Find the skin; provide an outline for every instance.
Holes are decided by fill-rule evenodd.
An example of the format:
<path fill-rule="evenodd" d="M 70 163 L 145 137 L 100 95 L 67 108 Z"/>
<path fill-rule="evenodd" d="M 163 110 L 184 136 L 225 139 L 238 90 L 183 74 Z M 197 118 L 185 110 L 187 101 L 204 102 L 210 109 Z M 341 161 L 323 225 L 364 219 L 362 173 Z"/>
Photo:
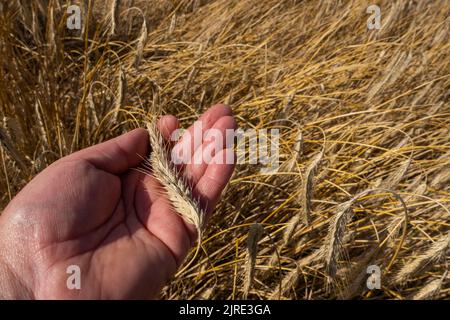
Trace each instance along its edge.
<path fill-rule="evenodd" d="M 0 297 L 10 299 L 130 299 L 155 298 L 181 265 L 196 238 L 195 230 L 173 211 L 160 185 L 153 177 L 134 170 L 150 152 L 147 132 L 143 129 L 137 129 L 126 134 L 101 144 L 82 150 L 57 161 L 34 178 L 9 204 L 0 217 Z M 235 167 L 230 164 L 221 164 L 213 160 L 211 164 L 186 165 L 180 168 L 189 179 L 195 196 L 199 198 L 204 209 L 210 215 Z M 237 128 L 229 107 L 217 104 L 200 117 L 204 130 L 214 128 L 223 131 Z M 67 268 L 71 265 L 78 265 L 81 271 L 81 290 L 71 290 L 67 289 Z M 159 128 L 166 140 L 178 126 L 178 120 L 172 116 L 165 116 L 159 120 Z M 224 149 L 214 155 L 214 160 L 223 157 L 233 150 Z M 191 157 L 200 151 L 197 145 L 192 148 Z M 212 142 L 207 140 L 202 142 L 204 148 Z M 183 136 L 178 144 L 188 143 Z"/>

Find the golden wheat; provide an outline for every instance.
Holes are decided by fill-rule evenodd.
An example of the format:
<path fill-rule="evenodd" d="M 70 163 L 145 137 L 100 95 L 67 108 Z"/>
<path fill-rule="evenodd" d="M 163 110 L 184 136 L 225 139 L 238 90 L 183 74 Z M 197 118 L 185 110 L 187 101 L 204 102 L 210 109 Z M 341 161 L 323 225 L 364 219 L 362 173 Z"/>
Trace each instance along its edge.
<path fill-rule="evenodd" d="M 164 290 L 161 298 L 170 299 L 234 299 L 243 297 L 238 292 L 239 267 L 250 262 L 246 241 L 249 225 L 263 224 L 265 236 L 258 242 L 257 257 L 247 298 L 320 299 L 350 298 L 363 299 L 450 298 L 448 278 L 438 283 L 448 266 L 447 241 L 450 217 L 450 106 L 448 102 L 450 75 L 448 19 L 450 8 L 448 1 L 378 1 L 382 14 L 382 29 L 367 30 L 366 1 L 321 1 L 261 0 L 199 0 L 152 1 L 136 0 L 72 1 L 83 6 L 82 31 L 66 30 L 67 0 L 2 1 L 0 32 L 0 134 L 1 149 L 0 196 L 2 207 L 36 174 L 58 159 L 72 152 L 156 121 L 154 112 L 177 115 L 183 127 L 189 125 L 212 104 L 229 102 L 242 129 L 279 129 L 280 171 L 270 175 L 261 171 L 262 164 L 239 164 L 211 219 L 210 227 L 201 229 L 203 251 L 191 251 L 184 267 Z M 168 161 L 154 172 L 163 176 L 175 211 L 199 229 L 204 223 L 204 215 L 178 172 L 171 167 L 170 160 L 160 158 L 153 161 Z M 366 263 L 381 266 L 383 288 L 374 292 L 364 287 Z M 152 143 L 164 154 L 166 147 L 157 134 Z M 323 159 L 313 166 L 314 158 L 322 153 Z M 334 284 L 325 291 L 327 279 Z"/>

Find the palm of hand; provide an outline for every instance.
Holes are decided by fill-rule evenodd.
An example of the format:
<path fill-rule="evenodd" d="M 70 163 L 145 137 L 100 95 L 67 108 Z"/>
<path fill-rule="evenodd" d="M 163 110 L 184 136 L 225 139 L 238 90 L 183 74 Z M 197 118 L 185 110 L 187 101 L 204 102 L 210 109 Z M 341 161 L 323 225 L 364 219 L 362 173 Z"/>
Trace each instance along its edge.
<path fill-rule="evenodd" d="M 5 263 L 21 284 L 28 297 L 45 298 L 146 298 L 154 297 L 180 266 L 195 238 L 195 230 L 174 213 L 159 183 L 150 175 L 145 175 L 131 168 L 136 167 L 147 153 L 148 139 L 145 130 L 139 129 L 106 143 L 86 149 L 56 162 L 35 178 L 8 206 L 0 221 L 0 236 L 12 242 L 1 245 L 0 250 L 4 253 Z M 212 209 L 233 171 L 233 165 L 213 164 L 189 165 L 184 168 L 185 172 L 191 179 L 194 186 L 194 192 L 208 211 Z M 235 128 L 235 123 L 229 109 L 223 106 L 215 106 L 202 116 L 204 130 L 213 127 L 223 131 L 228 128 Z M 81 289 L 71 290 L 67 287 L 68 266 L 77 266 L 81 272 Z M 166 138 L 177 126 L 177 121 L 172 117 L 164 117 L 160 123 L 160 129 Z M 222 150 L 217 157 L 231 150 Z M 14 246 L 14 253 L 7 251 Z"/>

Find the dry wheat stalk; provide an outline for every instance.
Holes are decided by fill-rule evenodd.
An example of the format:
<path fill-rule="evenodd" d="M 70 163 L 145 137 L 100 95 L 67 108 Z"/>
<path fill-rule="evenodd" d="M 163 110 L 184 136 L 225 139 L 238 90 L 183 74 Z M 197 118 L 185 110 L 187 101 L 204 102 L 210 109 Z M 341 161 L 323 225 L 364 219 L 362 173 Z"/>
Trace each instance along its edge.
<path fill-rule="evenodd" d="M 177 19 L 176 13 L 174 13 L 171 19 L 171 20 L 167 34 L 170 35 L 172 34 L 175 28 Z"/>
<path fill-rule="evenodd" d="M 46 128 L 44 124 L 43 117 L 42 119 L 41 113 L 40 102 L 36 102 L 35 105 L 35 110 L 37 121 L 38 128 L 41 135 L 42 141 L 47 147 L 48 145 L 48 137 Z"/>
<path fill-rule="evenodd" d="M 143 57 L 143 54 L 144 48 L 146 44 L 148 35 L 147 24 L 145 18 L 144 18 L 141 29 L 140 36 L 138 40 L 136 52 L 136 55 L 134 64 L 135 68 L 139 68 L 140 65 Z"/>
<path fill-rule="evenodd" d="M 48 10 L 48 14 L 47 33 L 47 42 L 49 46 L 50 57 L 57 53 L 56 52 L 56 40 L 55 42 L 56 36 L 54 18 L 54 8 L 52 3 L 50 3 Z"/>
<path fill-rule="evenodd" d="M 297 266 L 296 268 L 288 272 L 284 277 L 281 282 L 281 286 L 280 286 L 271 293 L 270 298 L 270 299 L 274 299 L 279 298 L 287 293 L 289 290 L 294 289 L 299 279 L 300 273 L 300 268 Z"/>
<path fill-rule="evenodd" d="M 286 246 L 292 238 L 293 235 L 296 230 L 296 229 L 300 222 L 301 217 L 299 216 L 301 215 L 296 214 L 296 215 L 292 217 L 289 221 L 284 233 L 283 234 L 283 246 Z"/>
<path fill-rule="evenodd" d="M 341 204 L 337 207 L 337 213 L 333 217 L 330 222 L 327 236 L 325 240 L 325 244 L 323 248 L 323 253 L 325 260 L 325 266 L 329 280 L 334 279 L 337 271 L 337 264 L 342 252 L 342 246 L 345 229 L 347 224 L 351 219 L 353 215 L 353 211 L 351 207 L 356 198 L 353 199 Z"/>
<path fill-rule="evenodd" d="M 118 20 L 119 18 L 119 14 L 120 0 L 112 0 L 110 6 L 109 19 L 110 17 L 110 35 L 115 35 L 117 27 Z"/>
<path fill-rule="evenodd" d="M 281 164 L 279 168 L 279 172 L 284 172 L 288 173 L 290 172 L 297 173 L 297 165 L 299 162 L 303 152 L 303 134 L 300 128 L 298 128 L 296 137 L 295 142 L 292 147 L 291 156 L 285 161 Z M 292 179 L 297 179 L 297 175 L 290 175 L 286 174 L 281 177 L 276 177 L 276 178 L 281 186 L 284 183 L 292 182 Z"/>
<path fill-rule="evenodd" d="M 449 185 L 450 183 L 450 165 L 448 165 L 439 170 L 437 174 L 433 179 L 430 184 L 433 188 L 439 189 L 443 189 Z"/>
<path fill-rule="evenodd" d="M 114 105 L 114 109 L 113 113 L 112 122 L 114 124 L 117 122 L 119 113 L 121 108 L 124 107 L 127 88 L 127 84 L 125 72 L 120 67 L 118 80 L 117 95 Z"/>
<path fill-rule="evenodd" d="M 400 229 L 399 227 L 402 223 L 407 224 L 409 219 L 408 215 L 409 215 L 407 207 L 405 202 L 401 196 L 395 192 L 394 192 L 390 190 L 384 189 L 385 191 L 389 192 L 402 204 L 404 211 L 404 215 L 395 216 L 393 220 L 387 225 L 387 229 L 389 233 L 389 239 L 388 243 L 391 247 L 395 245 L 395 241 L 397 237 L 398 237 L 400 233 Z M 405 231 L 405 226 L 403 229 L 403 234 Z M 425 186 L 426 188 L 426 183 Z"/>
<path fill-rule="evenodd" d="M 81 6 L 82 4 L 82 11 L 85 18 L 88 19 L 90 18 L 90 0 L 83 0 Z M 82 23 L 82 26 L 81 35 L 85 35 L 86 31 L 87 31 L 86 29 L 87 23 Z"/>
<path fill-rule="evenodd" d="M 264 231 L 263 227 L 260 224 L 256 223 L 252 225 L 248 234 L 247 243 L 247 260 L 245 268 L 245 279 L 243 293 L 243 298 L 247 299 L 249 291 L 250 291 L 254 276 L 256 261 L 257 254 L 258 250 L 258 243 L 262 236 Z"/>
<path fill-rule="evenodd" d="M 353 267 L 349 268 L 348 272 L 344 275 L 346 284 L 348 283 L 345 288 L 343 288 L 341 295 L 342 299 L 352 299 L 360 293 L 364 287 L 364 282 L 367 277 L 367 266 L 371 265 L 375 257 L 379 251 L 378 246 L 374 246 L 363 253 L 356 263 Z"/>
<path fill-rule="evenodd" d="M 37 39 L 40 38 L 41 32 L 39 24 L 38 19 L 37 7 L 35 3 L 33 3 L 32 18 L 32 27 L 31 29 L 35 38 Z"/>
<path fill-rule="evenodd" d="M 0 126 L 0 147 L 4 147 L 6 152 L 10 157 L 12 159 L 17 163 L 24 172 L 30 167 L 25 164 L 25 160 L 21 157 L 20 152 L 16 150 L 15 146 L 13 142 L 5 131 Z"/>
<path fill-rule="evenodd" d="M 311 254 L 305 257 L 300 258 L 296 262 L 296 268 L 292 270 L 283 278 L 280 286 L 273 290 L 270 296 L 270 299 L 274 299 L 286 294 L 288 290 L 295 287 L 299 279 L 302 267 L 306 267 L 311 265 L 315 262 L 323 258 L 323 250 L 316 250 Z M 272 256 L 272 260 L 276 261 L 275 260 L 274 256 Z M 271 265 L 276 264 L 273 261 Z"/>
<path fill-rule="evenodd" d="M 409 168 L 411 161 L 411 157 L 407 160 L 403 161 L 399 168 L 396 168 L 394 172 L 385 179 L 382 183 L 380 187 L 382 188 L 392 190 L 390 189 L 395 189 L 407 172 Z"/>
<path fill-rule="evenodd" d="M 304 144 L 304 138 L 303 133 L 300 128 L 299 130 L 298 128 L 298 133 L 296 138 L 296 142 L 294 148 L 294 154 L 297 161 L 299 157 L 302 156 L 303 152 Z"/>
<path fill-rule="evenodd" d="M 311 163 L 308 167 L 306 171 L 303 190 L 302 196 L 303 196 L 302 202 L 303 206 L 303 221 L 305 225 L 309 225 L 311 220 L 310 216 L 312 208 L 312 201 L 314 189 L 314 178 L 317 168 L 323 157 L 323 149 L 319 154 L 315 156 L 315 157 Z"/>
<path fill-rule="evenodd" d="M 304 139 L 302 131 L 299 128 L 298 131 L 297 135 L 293 149 L 292 155 L 289 160 L 288 159 L 285 163 L 284 162 L 280 168 L 281 172 L 285 170 L 289 172 L 295 171 L 294 170 L 302 155 L 303 151 L 303 147 Z"/>
<path fill-rule="evenodd" d="M 337 214 L 331 219 L 325 243 L 321 250 L 322 250 L 325 261 L 325 266 L 327 274 L 327 283 L 332 284 L 336 277 L 338 261 L 340 259 L 343 249 L 344 238 L 346 226 L 350 221 L 353 216 L 352 204 L 360 198 L 365 196 L 378 189 L 367 189 L 350 200 L 339 205 L 337 209 Z M 407 207 L 402 198 L 396 193 L 390 190 L 379 188 L 378 190 L 390 193 L 400 202 L 404 210 L 403 225 L 403 231 L 402 236 L 396 250 L 394 252 L 392 257 L 385 270 L 386 273 L 391 267 L 397 256 L 406 236 L 407 228 L 409 221 L 409 216 Z"/>
<path fill-rule="evenodd" d="M 350 221 L 353 216 L 352 204 L 356 201 L 374 190 L 367 189 L 346 202 L 342 203 L 337 206 L 337 212 L 330 221 L 327 237 L 326 235 L 324 246 L 320 250 L 322 251 L 328 278 L 328 283 L 332 282 L 336 276 L 338 260 L 339 260 L 342 253 L 345 233 L 346 226 Z"/>
<path fill-rule="evenodd" d="M 426 283 L 424 287 L 423 287 L 410 298 L 412 300 L 429 300 L 433 299 L 438 295 L 443 283 L 447 276 L 448 272 L 447 269 L 442 276 L 438 279 L 433 280 Z"/>
<path fill-rule="evenodd" d="M 414 276 L 417 272 L 422 271 L 427 267 L 435 263 L 445 256 L 446 252 L 450 245 L 450 234 L 443 236 L 436 241 L 424 252 L 412 261 L 401 268 L 394 278 L 395 283 L 397 284 L 406 282 L 410 277 Z"/>
<path fill-rule="evenodd" d="M 191 87 L 192 81 L 196 75 L 198 70 L 196 70 L 198 69 L 194 66 L 189 73 L 187 78 L 186 79 L 186 83 L 184 88 L 185 92 L 184 90 L 185 97 L 186 96 L 189 89 Z"/>
<path fill-rule="evenodd" d="M 87 108 L 93 120 L 95 128 L 99 126 L 99 122 L 96 111 L 92 93 L 92 86 L 90 90 L 86 99 L 87 99 Z"/>

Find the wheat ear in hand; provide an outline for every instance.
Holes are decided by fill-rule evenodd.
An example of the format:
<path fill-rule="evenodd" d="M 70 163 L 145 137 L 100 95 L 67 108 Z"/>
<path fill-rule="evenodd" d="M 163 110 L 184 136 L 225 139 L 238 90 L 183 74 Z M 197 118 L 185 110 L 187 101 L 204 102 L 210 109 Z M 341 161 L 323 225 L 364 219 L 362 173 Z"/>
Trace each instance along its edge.
<path fill-rule="evenodd" d="M 198 234 L 198 244 L 196 254 L 198 253 L 200 246 L 202 234 L 202 230 L 205 218 L 205 211 L 201 209 L 199 201 L 195 199 L 189 186 L 185 179 L 179 173 L 177 169 L 168 156 L 170 153 L 164 140 L 161 134 L 154 123 L 148 123 L 147 128 L 152 149 L 150 157 L 150 162 L 152 170 L 153 176 L 160 182 L 164 189 L 168 198 L 174 209 L 187 223 L 194 225 Z"/>

